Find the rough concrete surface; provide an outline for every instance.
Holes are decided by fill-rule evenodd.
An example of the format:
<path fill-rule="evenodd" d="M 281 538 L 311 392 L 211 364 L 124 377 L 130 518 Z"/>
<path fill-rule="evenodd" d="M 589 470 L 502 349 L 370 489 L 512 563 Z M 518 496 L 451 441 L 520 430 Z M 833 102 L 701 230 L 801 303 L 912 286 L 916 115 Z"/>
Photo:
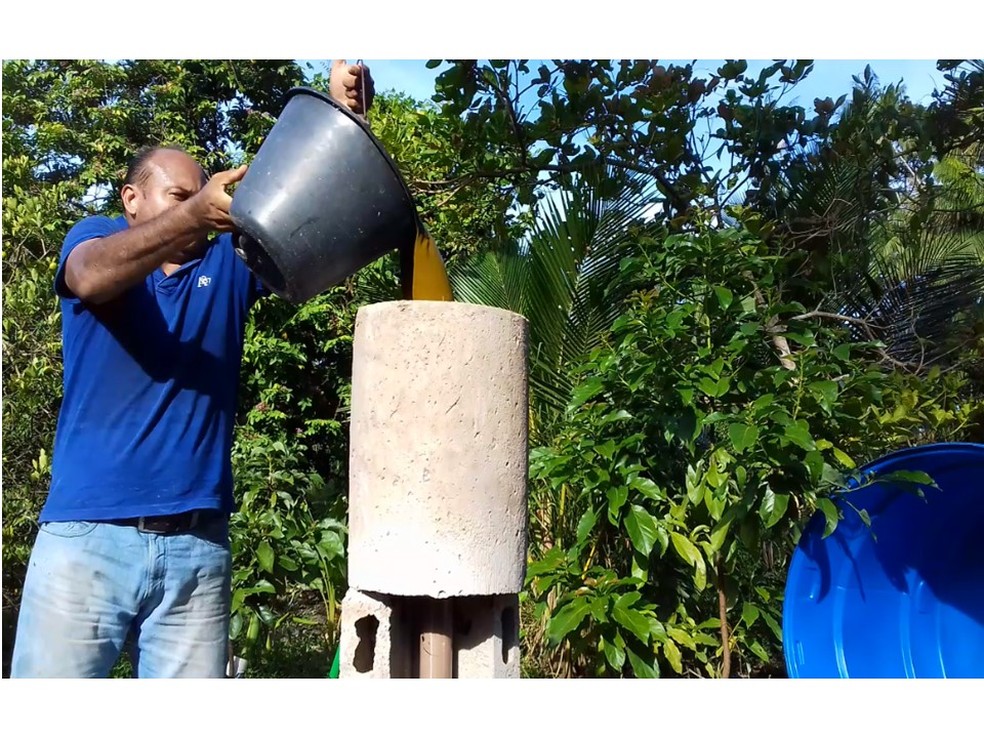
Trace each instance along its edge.
<path fill-rule="evenodd" d="M 528 329 L 523 316 L 496 308 L 453 302 L 399 301 L 369 305 L 358 312 L 354 337 L 349 506 L 349 586 L 366 591 L 435 597 L 516 593 L 522 589 L 525 570 L 527 535 L 528 405 L 527 367 Z"/>

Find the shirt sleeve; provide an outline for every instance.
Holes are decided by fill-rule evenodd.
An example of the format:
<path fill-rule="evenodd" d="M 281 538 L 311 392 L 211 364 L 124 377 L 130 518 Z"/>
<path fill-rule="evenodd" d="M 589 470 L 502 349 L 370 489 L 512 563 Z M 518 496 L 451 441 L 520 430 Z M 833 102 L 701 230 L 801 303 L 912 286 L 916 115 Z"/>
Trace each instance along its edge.
<path fill-rule="evenodd" d="M 54 291 L 60 297 L 71 302 L 79 302 L 79 298 L 70 290 L 65 281 L 65 266 L 69 255 L 80 244 L 90 240 L 109 236 L 121 230 L 120 226 L 114 219 L 104 216 L 90 216 L 76 223 L 68 232 L 63 242 L 58 266 L 54 283 Z"/>

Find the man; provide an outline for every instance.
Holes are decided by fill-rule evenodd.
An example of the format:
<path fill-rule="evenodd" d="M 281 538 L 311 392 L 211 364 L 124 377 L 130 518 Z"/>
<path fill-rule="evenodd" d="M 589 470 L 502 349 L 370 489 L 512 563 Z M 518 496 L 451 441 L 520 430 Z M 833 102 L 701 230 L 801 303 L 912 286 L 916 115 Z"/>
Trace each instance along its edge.
<path fill-rule="evenodd" d="M 231 448 L 244 329 L 251 305 L 267 291 L 233 251 L 227 187 L 243 178 L 246 166 L 207 177 L 198 163 L 180 149 L 155 147 L 140 153 L 132 162 L 121 190 L 123 217 L 88 217 L 74 226 L 65 237 L 55 283 L 63 318 L 64 396 L 55 437 L 51 483 L 24 585 L 12 663 L 11 677 L 107 677 L 126 643 L 131 643 L 136 674 L 141 677 L 223 677 L 227 663 L 231 576 L 228 517 L 233 507 Z M 367 68 L 335 60 L 330 77 L 330 95 L 355 113 L 364 114 L 371 104 L 374 83 Z"/>

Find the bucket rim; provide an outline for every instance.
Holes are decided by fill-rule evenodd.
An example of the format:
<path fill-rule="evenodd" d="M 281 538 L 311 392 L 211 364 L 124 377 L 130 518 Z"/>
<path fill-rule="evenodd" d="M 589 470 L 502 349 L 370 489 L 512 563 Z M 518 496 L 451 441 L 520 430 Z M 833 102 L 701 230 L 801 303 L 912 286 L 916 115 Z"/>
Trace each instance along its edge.
<path fill-rule="evenodd" d="M 307 95 L 315 97 L 328 104 L 346 116 L 360 127 L 379 152 L 399 182 L 412 208 L 418 231 L 421 227 L 421 221 L 416 203 L 402 174 L 393 159 L 379 140 L 372 132 L 364 120 L 323 91 L 307 86 L 296 86 L 287 91 L 282 97 L 281 108 L 285 108 L 291 99 L 299 95 Z"/>
<path fill-rule="evenodd" d="M 984 443 L 961 441 L 942 441 L 916 445 L 895 449 L 858 466 L 858 471 L 865 472 L 878 472 L 887 466 L 891 466 L 904 459 L 919 458 L 955 452 L 968 452 L 975 456 L 984 455 Z M 852 479 L 841 493 L 853 491 L 858 483 Z"/>

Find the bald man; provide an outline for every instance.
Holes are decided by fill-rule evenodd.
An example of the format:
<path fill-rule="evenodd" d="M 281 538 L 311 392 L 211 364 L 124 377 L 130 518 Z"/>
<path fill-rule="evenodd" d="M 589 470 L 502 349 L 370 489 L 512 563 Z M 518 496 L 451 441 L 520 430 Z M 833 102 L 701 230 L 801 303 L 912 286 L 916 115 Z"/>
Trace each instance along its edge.
<path fill-rule="evenodd" d="M 152 147 L 137 153 L 121 188 L 122 216 L 91 216 L 74 225 L 64 240 L 54 286 L 61 304 L 64 360 L 63 397 L 54 443 L 51 486 L 42 512 L 22 596 L 11 671 L 11 677 L 107 677 L 127 643 L 138 677 L 224 677 L 228 653 L 231 577 L 228 519 L 233 507 L 231 452 L 244 331 L 251 306 L 268 292 L 233 251 L 227 187 L 243 178 L 246 166 L 208 176 L 193 158 L 177 147 Z M 330 94 L 359 115 L 371 106 L 373 84 L 369 69 L 337 60 L 332 65 Z"/>

